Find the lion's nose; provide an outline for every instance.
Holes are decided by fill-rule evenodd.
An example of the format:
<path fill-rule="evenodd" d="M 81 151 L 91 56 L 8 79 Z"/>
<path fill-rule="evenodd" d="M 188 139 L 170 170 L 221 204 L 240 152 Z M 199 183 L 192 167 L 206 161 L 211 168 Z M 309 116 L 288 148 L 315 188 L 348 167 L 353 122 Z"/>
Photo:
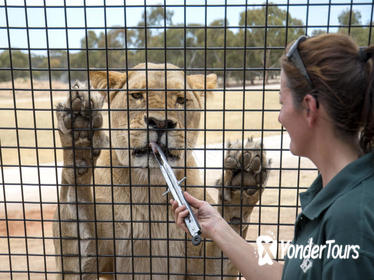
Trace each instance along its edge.
<path fill-rule="evenodd" d="M 168 119 L 169 120 L 159 120 L 153 117 L 148 117 L 148 119 L 145 115 L 144 119 L 145 123 L 149 126 L 148 127 L 156 129 L 172 129 L 176 127 L 176 122 L 173 121 Z"/>

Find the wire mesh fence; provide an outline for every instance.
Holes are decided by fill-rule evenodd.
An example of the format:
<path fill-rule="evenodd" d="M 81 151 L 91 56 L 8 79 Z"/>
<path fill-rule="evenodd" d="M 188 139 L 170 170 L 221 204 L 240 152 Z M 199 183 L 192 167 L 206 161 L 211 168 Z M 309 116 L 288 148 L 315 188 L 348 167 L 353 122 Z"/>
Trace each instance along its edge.
<path fill-rule="evenodd" d="M 35 1 L 2 1 L 0 5 L 0 189 L 0 279 L 89 279 L 107 276 L 116 279 L 224 279 L 240 277 L 225 257 L 210 240 L 205 240 L 200 247 L 191 247 L 191 237 L 175 227 L 167 197 L 161 195 L 167 188 L 147 143 L 156 141 L 166 154 L 178 178 L 187 177 L 182 187 L 215 205 L 235 229 L 250 243 L 256 244 L 257 236 L 266 235 L 277 241 L 292 240 L 294 222 L 299 210 L 298 194 L 309 186 L 318 172 L 310 161 L 290 155 L 288 133 L 278 124 L 279 59 L 287 44 L 303 34 L 314 35 L 326 32 L 341 32 L 349 34 L 363 47 L 371 43 L 374 4 L 370 1 L 279 0 L 271 2 L 238 0 L 154 1 Z M 251 158 L 257 154 L 267 172 L 256 178 Z M 227 166 L 227 155 L 231 155 L 239 166 L 232 173 Z M 235 185 L 232 179 L 247 167 L 251 169 Z M 273 258 L 282 261 L 283 257 L 279 249 Z"/>

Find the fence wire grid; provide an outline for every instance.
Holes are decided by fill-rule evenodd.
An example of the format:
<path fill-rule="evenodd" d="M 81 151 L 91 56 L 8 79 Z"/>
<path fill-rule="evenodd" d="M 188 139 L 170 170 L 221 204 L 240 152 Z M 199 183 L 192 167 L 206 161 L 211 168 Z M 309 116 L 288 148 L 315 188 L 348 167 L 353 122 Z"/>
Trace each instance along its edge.
<path fill-rule="evenodd" d="M 286 46 L 302 34 L 312 35 L 336 32 L 348 33 L 363 47 L 371 44 L 374 4 L 364 0 L 304 0 L 246 1 L 242 0 L 148 1 L 99 0 L 95 1 L 34 1 L 0 0 L 0 279 L 97 279 L 104 276 L 119 279 L 214 279 L 241 278 L 240 274 L 226 269 L 228 259 L 220 252 L 211 255 L 212 241 L 204 240 L 199 255 L 192 250 L 190 236 L 175 228 L 167 198 L 155 195 L 166 190 L 165 185 L 154 179 L 156 167 L 149 149 L 138 145 L 134 135 L 142 134 L 146 144 L 154 138 L 154 127 L 165 131 L 164 148 L 179 175 L 197 174 L 199 181 L 187 177 L 182 187 L 199 192 L 202 198 L 213 197 L 223 216 L 235 208 L 241 215 L 239 225 L 233 219 L 228 220 L 248 242 L 256 245 L 257 236 L 266 235 L 277 241 L 292 240 L 294 221 L 300 210 L 298 195 L 310 185 L 317 173 L 314 165 L 305 159 L 292 156 L 289 150 L 289 136 L 276 119 L 280 108 L 278 97 L 280 69 L 279 59 Z M 218 194 L 224 187 L 215 181 L 228 175 L 223 168 L 225 153 L 244 150 L 249 137 L 260 145 L 249 149 L 271 160 L 268 179 L 258 203 L 221 201 Z M 99 92 L 109 100 L 102 108 L 91 101 L 85 110 L 103 116 L 102 126 L 96 124 L 93 116 L 86 117 L 86 126 L 73 128 L 74 137 L 93 139 L 92 133 L 105 133 L 108 138 L 107 144 L 81 146 L 77 143 L 64 150 L 59 135 L 58 113 L 72 112 L 58 106 L 59 102 L 74 108 L 75 80 L 81 81 L 78 92 L 92 99 Z M 136 75 L 140 76 L 141 87 L 125 82 L 107 86 L 113 80 L 108 71 L 126 73 L 127 80 Z M 191 106 L 191 75 L 200 75 L 200 85 L 195 88 L 200 96 L 201 107 Z M 99 81 L 105 85 L 97 90 L 89 89 L 96 83 L 92 78 L 99 70 L 107 74 Z M 114 94 L 126 96 L 126 107 L 116 106 Z M 145 126 L 135 128 L 133 124 L 139 114 L 144 114 Z M 76 159 L 64 164 L 63 154 L 69 150 Z M 102 152 L 93 172 L 94 157 L 99 148 Z M 118 146 L 116 140 L 121 132 L 126 145 Z M 173 134 L 181 135 L 182 142 L 175 146 Z M 178 73 L 178 84 L 172 83 L 171 73 Z M 201 119 L 198 125 L 189 124 L 198 114 Z M 173 153 L 184 159 L 177 164 L 172 159 Z M 279 249 L 273 257 L 279 261 L 284 261 Z M 121 113 L 124 120 L 120 128 L 115 124 Z M 161 73 L 156 80 L 162 88 L 154 87 L 156 70 Z M 71 173 L 70 182 L 63 179 L 61 173 Z M 66 201 L 64 189 L 70 188 L 70 201 Z M 250 216 L 244 216 L 248 207 L 254 207 Z M 153 99 L 156 93 L 162 96 L 155 105 Z M 79 157 L 86 153 L 86 161 L 82 164 Z M 157 114 L 166 118 L 159 120 L 153 117 Z M 196 133 L 196 143 L 191 146 L 191 141 Z M 142 68 L 135 68 L 139 63 L 146 63 Z M 82 182 L 82 175 L 92 178 Z M 131 194 L 125 198 L 121 195 L 125 191 Z M 143 102 L 144 107 L 138 107 L 136 102 Z M 117 179 L 126 174 L 127 180 Z M 149 63 L 157 63 L 157 70 Z M 168 63 L 175 65 L 179 70 L 172 68 Z M 172 107 L 169 98 L 175 99 Z"/>

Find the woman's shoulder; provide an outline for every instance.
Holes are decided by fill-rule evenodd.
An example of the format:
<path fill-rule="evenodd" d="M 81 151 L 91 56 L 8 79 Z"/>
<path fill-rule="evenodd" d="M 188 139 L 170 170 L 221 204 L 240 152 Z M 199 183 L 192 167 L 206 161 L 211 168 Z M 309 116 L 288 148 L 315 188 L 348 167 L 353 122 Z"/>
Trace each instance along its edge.
<path fill-rule="evenodd" d="M 339 219 L 343 219 L 344 221 L 355 220 L 363 218 L 363 215 L 369 215 L 369 219 L 372 214 L 374 218 L 374 175 L 363 180 L 349 190 L 343 193 L 339 196 L 337 198 L 327 211 L 328 217 Z"/>
<path fill-rule="evenodd" d="M 327 239 L 339 240 L 345 244 L 351 244 L 348 242 L 354 242 L 365 247 L 370 244 L 371 248 L 370 251 L 374 252 L 374 175 L 362 181 L 356 186 L 336 199 L 334 203 L 327 209 L 324 215 L 324 224 L 326 236 Z"/>

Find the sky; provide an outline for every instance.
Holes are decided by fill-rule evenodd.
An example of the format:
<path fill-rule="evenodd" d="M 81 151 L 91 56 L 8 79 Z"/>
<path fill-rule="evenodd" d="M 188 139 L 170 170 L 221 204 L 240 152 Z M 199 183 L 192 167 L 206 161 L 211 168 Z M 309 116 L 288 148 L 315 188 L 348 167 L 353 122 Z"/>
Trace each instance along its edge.
<path fill-rule="evenodd" d="M 85 36 L 84 4 L 86 4 L 87 28 L 98 33 L 104 30 L 97 29 L 105 26 L 105 19 L 103 5 L 116 6 L 106 8 L 106 27 L 117 26 L 125 26 L 124 0 L 17 0 L 0 0 L 0 49 L 13 48 L 28 48 L 28 44 L 33 48 L 47 49 L 46 34 L 46 20 L 48 27 L 57 28 L 48 30 L 49 48 L 80 48 L 80 40 Z M 148 0 L 144 1 L 138 0 L 126 0 L 126 23 L 128 27 L 136 26 L 145 9 L 141 5 L 152 5 L 165 4 L 174 6 L 167 8 L 174 11 L 173 24 L 183 23 L 186 17 L 186 25 L 194 23 L 205 25 L 205 7 L 200 5 L 208 4 L 206 20 L 208 24 L 217 19 L 223 19 L 225 15 L 225 9 L 223 5 L 227 2 L 227 18 L 230 26 L 237 26 L 239 22 L 239 14 L 245 10 L 245 0 Z M 343 11 L 350 9 L 352 5 L 354 11 L 359 11 L 362 16 L 361 20 L 363 24 L 370 23 L 372 15 L 372 1 L 367 0 L 273 0 L 272 3 L 281 5 L 281 9 L 286 9 L 286 3 L 290 3 L 289 11 L 291 16 L 306 22 L 307 8 L 309 2 L 309 10 L 308 25 L 328 25 L 329 2 L 331 2 L 330 11 L 330 25 L 338 25 L 338 15 Z M 263 4 L 265 0 L 247 0 L 248 5 Z M 8 39 L 7 18 L 8 17 L 10 43 Z M 66 39 L 66 27 L 75 27 L 67 31 L 68 39 Z M 27 38 L 27 24 L 29 28 L 29 44 Z M 45 17 L 44 1 L 47 7 Z M 182 7 L 185 1 L 188 7 Z M 329 30 L 334 33 L 334 28 Z M 65 3 L 67 7 L 65 15 Z M 310 34 L 313 29 L 309 29 Z"/>

